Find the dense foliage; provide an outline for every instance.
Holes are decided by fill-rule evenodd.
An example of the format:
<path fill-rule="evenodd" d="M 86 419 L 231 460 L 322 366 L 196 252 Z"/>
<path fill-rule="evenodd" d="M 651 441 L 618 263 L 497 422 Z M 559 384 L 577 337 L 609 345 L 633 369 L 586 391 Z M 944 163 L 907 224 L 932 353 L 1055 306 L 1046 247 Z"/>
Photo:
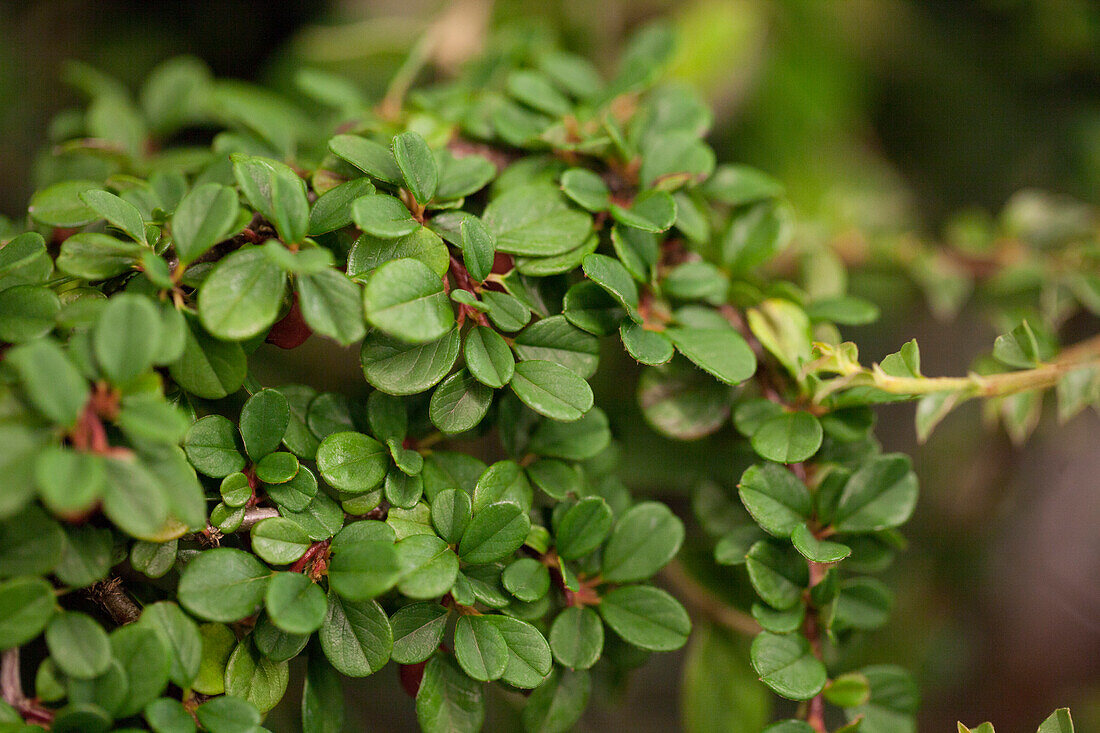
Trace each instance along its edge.
<path fill-rule="evenodd" d="M 909 674 L 895 665 L 850 666 L 843 651 L 851 640 L 886 623 L 893 599 L 882 580 L 918 498 L 909 457 L 883 453 L 873 434 L 875 403 L 915 399 L 922 436 L 960 402 L 982 396 L 1021 440 L 1035 424 L 1045 389 L 1056 388 L 1063 417 L 1098 403 L 1100 379 L 1097 339 L 1061 351 L 1056 328 L 1081 309 L 1100 310 L 1094 226 L 1069 204 L 1025 198 L 1004 216 L 1004 232 L 975 223 L 952 252 L 891 244 L 899 262 L 949 308 L 980 278 L 995 292 L 1006 333 L 968 377 L 925 378 L 915 342 L 869 367 L 839 329 L 875 320 L 876 306 L 846 293 L 842 254 L 820 245 L 791 245 L 795 221 L 778 182 L 751 168 L 719 164 L 705 140 L 712 116 L 686 87 L 661 81 L 673 39 L 658 27 L 635 38 L 610 82 L 579 56 L 506 42 L 450 83 L 409 91 L 421 60 L 414 55 L 377 107 L 336 78 L 302 71 L 298 101 L 211 77 L 201 63 L 183 58 L 158 67 L 137 96 L 85 66 L 70 75 L 90 104 L 55 121 L 54 180 L 30 200 L 28 230 L 0 231 L 0 439 L 5 488 L 0 497 L 0 640 L 6 724 L 89 731 L 142 727 L 164 732 L 254 730 L 288 690 L 290 659 L 307 657 L 301 714 L 306 731 L 337 731 L 344 725 L 339 676 L 366 677 L 395 662 L 425 731 L 475 731 L 483 725 L 485 682 L 511 690 L 527 730 L 568 731 L 584 712 L 595 677 L 618 679 L 650 654 L 684 646 L 692 625 L 681 602 L 649 581 L 680 551 L 684 523 L 661 502 L 634 499 L 616 474 L 617 447 L 589 383 L 606 348 L 621 348 L 643 366 L 637 397 L 650 426 L 671 440 L 702 440 L 732 425 L 740 437 L 725 484 L 702 483 L 695 499 L 719 565 L 736 566 L 753 590 L 751 666 L 778 696 L 804 703 L 772 733 L 857 729 L 866 733 L 912 732 L 919 694 Z M 358 351 L 368 390 L 350 395 L 259 383 L 249 370 L 264 343 L 291 350 L 312 336 Z M 23 693 L 19 651 L 39 662 L 31 697 Z M 1056 712 L 1040 731 L 1071 732 L 1068 712 Z M 1003 257 L 1005 235 L 1022 248 Z"/>

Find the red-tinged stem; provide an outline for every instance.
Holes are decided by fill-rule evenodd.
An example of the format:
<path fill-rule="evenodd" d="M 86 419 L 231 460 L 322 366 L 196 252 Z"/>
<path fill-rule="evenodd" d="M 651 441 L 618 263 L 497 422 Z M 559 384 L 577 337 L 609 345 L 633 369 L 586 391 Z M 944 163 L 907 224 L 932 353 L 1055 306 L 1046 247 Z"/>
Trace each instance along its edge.
<path fill-rule="evenodd" d="M 290 568 L 290 572 L 303 572 L 314 560 L 319 558 L 329 547 L 329 540 L 322 541 L 313 543 L 305 552 Z"/>
<path fill-rule="evenodd" d="M 14 707 L 28 724 L 38 724 L 48 727 L 53 720 L 54 712 L 41 706 L 35 700 L 27 698 L 23 691 L 20 676 L 19 647 L 14 647 L 4 651 L 0 657 L 0 691 L 5 702 Z"/>

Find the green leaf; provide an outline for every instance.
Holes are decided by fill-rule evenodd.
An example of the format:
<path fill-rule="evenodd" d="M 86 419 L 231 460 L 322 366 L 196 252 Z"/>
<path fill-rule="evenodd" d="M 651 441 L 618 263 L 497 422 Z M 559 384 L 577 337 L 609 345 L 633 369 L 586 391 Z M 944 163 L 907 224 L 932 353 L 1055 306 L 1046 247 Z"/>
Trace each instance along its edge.
<path fill-rule="evenodd" d="M 28 210 L 31 217 L 36 221 L 51 227 L 71 228 L 83 226 L 95 220 L 96 212 L 85 203 L 81 196 L 85 191 L 101 189 L 101 184 L 87 180 L 71 180 L 56 183 L 36 192 L 31 198 Z"/>
<path fill-rule="evenodd" d="M 375 268 L 389 261 L 402 258 L 412 258 L 422 262 L 441 277 L 447 272 L 450 266 L 450 256 L 446 245 L 438 234 L 425 227 L 421 227 L 410 234 L 392 239 L 384 239 L 364 234 L 357 239 L 348 256 L 347 272 L 349 277 L 358 281 L 364 281 Z"/>
<path fill-rule="evenodd" d="M 321 442 L 317 452 L 317 466 L 325 480 L 336 489 L 351 493 L 363 493 L 376 488 L 384 480 L 389 460 L 388 452 L 382 444 L 365 434 L 348 431 L 334 433 L 328 436 Z"/>
<path fill-rule="evenodd" d="M 676 202 L 667 191 L 651 190 L 643 192 L 635 198 L 628 209 L 612 203 L 610 209 L 613 218 L 624 225 L 652 233 L 666 232 L 676 221 L 677 209 Z"/>
<path fill-rule="evenodd" d="M 457 329 L 451 329 L 439 339 L 423 344 L 409 344 L 375 331 L 369 331 L 362 344 L 360 359 L 366 380 L 373 386 L 390 394 L 399 395 L 415 394 L 424 391 L 439 382 L 450 370 L 458 356 L 461 340 Z"/>
<path fill-rule="evenodd" d="M 57 513 L 79 512 L 85 510 L 101 497 L 105 481 L 105 472 L 102 458 L 93 454 L 71 450 L 58 446 L 50 446 L 38 452 L 34 475 L 42 499 L 51 510 Z"/>
<path fill-rule="evenodd" d="M 351 206 L 353 201 L 363 196 L 375 193 L 375 188 L 369 179 L 364 177 L 351 180 L 341 184 L 323 193 L 314 203 L 310 213 L 309 235 L 316 236 L 341 229 L 352 223 Z"/>
<path fill-rule="evenodd" d="M 678 351 L 698 366 L 723 382 L 730 384 L 737 384 L 751 377 L 756 372 L 756 359 L 751 349 L 743 337 L 731 328 L 725 329 L 681 327 L 671 327 L 662 332 L 675 346 Z"/>
<path fill-rule="evenodd" d="M 436 163 L 439 170 L 438 183 L 435 198 L 440 201 L 448 201 L 468 196 L 482 189 L 496 176 L 497 170 L 491 161 L 481 155 L 471 154 L 456 157 L 447 149 L 435 152 Z"/>
<path fill-rule="evenodd" d="M 435 194 L 439 178 L 439 173 L 434 156 L 423 137 L 414 131 L 406 131 L 394 137 L 392 143 L 393 156 L 402 174 L 406 187 L 421 205 L 427 204 Z"/>
<path fill-rule="evenodd" d="M 309 657 L 302 695 L 301 715 L 304 733 L 339 733 L 344 729 L 345 717 L 344 699 L 339 676 L 322 655 L 310 653 Z"/>
<path fill-rule="evenodd" d="M 813 562 L 824 563 L 838 562 L 849 556 L 853 550 L 845 544 L 818 539 L 805 523 L 800 523 L 792 532 L 791 539 L 794 546 L 805 558 Z"/>
<path fill-rule="evenodd" d="M 637 581 L 650 577 L 673 558 L 683 543 L 684 535 L 683 523 L 663 504 L 649 501 L 637 504 L 620 516 L 603 552 L 602 577 L 609 581 L 619 583 Z"/>
<path fill-rule="evenodd" d="M 404 595 L 417 600 L 436 598 L 450 591 L 458 574 L 459 566 L 458 555 L 441 539 L 431 534 L 418 534 L 403 538 L 397 543 L 396 548 L 402 571 L 401 579 L 398 583 L 398 590 Z"/>
<path fill-rule="evenodd" d="M 522 720 L 526 730 L 541 733 L 562 733 L 573 729 L 580 719 L 587 706 L 591 692 L 591 680 L 587 671 L 553 670 L 549 678 L 532 693 L 522 711 Z"/>
<path fill-rule="evenodd" d="M 14 347 L 4 354 L 4 361 L 13 367 L 32 405 L 46 417 L 62 426 L 72 428 L 83 410 L 89 395 L 88 384 L 58 344 L 48 339 L 34 341 Z"/>
<path fill-rule="evenodd" d="M 273 224 L 285 244 L 299 243 L 305 238 L 309 227 L 309 208 L 304 181 L 288 166 L 279 162 L 255 156 L 232 154 L 234 176 L 245 197 L 254 208 Z"/>
<path fill-rule="evenodd" d="M 151 540 L 157 539 L 169 517 L 170 508 L 164 486 L 148 468 L 133 457 L 109 458 L 105 464 L 107 476 L 103 506 L 103 511 L 112 522 L 128 534 L 139 539 Z"/>
<path fill-rule="evenodd" d="M 274 565 L 285 565 L 297 561 L 310 546 L 311 542 L 305 531 L 296 523 L 283 517 L 269 517 L 254 524 L 250 531 L 251 544 L 253 552 L 265 561 Z"/>
<path fill-rule="evenodd" d="M 518 397 L 529 407 L 540 414 L 555 420 L 568 421 L 578 420 L 592 407 L 593 401 L 592 391 L 587 382 L 573 371 L 556 363 L 539 360 L 527 360 L 517 364 L 510 385 Z"/>
<path fill-rule="evenodd" d="M 195 260 L 233 232 L 238 219 L 240 208 L 236 193 L 229 187 L 211 182 L 201 184 L 192 189 L 180 202 L 172 216 L 171 225 L 173 244 L 180 262 L 186 265 Z"/>
<path fill-rule="evenodd" d="M 463 261 L 471 277 L 477 281 L 483 281 L 491 272 L 494 261 L 496 246 L 495 238 L 482 221 L 476 217 L 471 216 L 463 219 L 460 225 L 460 239 L 463 256 Z"/>
<path fill-rule="evenodd" d="M 178 600 L 188 611 L 201 618 L 228 623 L 240 620 L 255 613 L 262 605 L 271 572 L 251 554 L 231 548 L 218 548 L 201 552 L 189 561 L 182 571 L 178 588 Z"/>
<path fill-rule="evenodd" d="M 489 681 L 497 679 L 504 673 L 508 660 L 508 648 L 500 631 L 483 616 L 461 615 L 457 621 L 454 638 L 455 656 L 462 669 L 472 678 L 481 681 Z"/>
<path fill-rule="evenodd" d="M 754 588 L 763 600 L 777 610 L 786 610 L 800 602 L 803 591 L 809 582 L 807 565 L 804 559 L 788 545 L 781 545 L 773 541 L 764 540 L 754 543 L 747 554 L 746 565 L 750 580 Z"/>
<path fill-rule="evenodd" d="M 431 503 L 431 517 L 432 523 L 440 537 L 450 544 L 458 544 L 472 516 L 471 496 L 461 489 L 446 489 L 436 494 Z"/>
<path fill-rule="evenodd" d="M 552 657 L 549 645 L 540 632 L 532 625 L 519 619 L 508 616 L 493 614 L 484 617 L 500 631 L 508 648 L 508 661 L 501 679 L 508 684 L 525 689 L 532 689 L 540 685 L 552 668 Z"/>
<path fill-rule="evenodd" d="M 484 707 L 480 685 L 462 672 L 448 656 L 436 655 L 427 661 L 416 697 L 416 709 L 419 726 L 424 733 L 475 733 L 481 729 L 484 718 Z"/>
<path fill-rule="evenodd" d="M 242 347 L 238 344 L 218 340 L 191 325 L 188 331 L 184 353 L 180 359 L 169 366 L 169 374 L 185 391 L 205 399 L 219 399 L 239 389 L 247 376 L 247 360 Z"/>
<path fill-rule="evenodd" d="M 523 470 L 516 462 L 509 460 L 496 462 L 482 472 L 476 481 L 473 491 L 472 507 L 475 513 L 494 503 L 504 501 L 512 502 L 524 508 L 530 508 L 533 495 Z"/>
<path fill-rule="evenodd" d="M 691 628 L 690 620 L 685 610 L 671 595 L 660 589 L 647 585 L 633 585 L 616 588 L 602 596 L 598 609 L 605 622 L 617 635 L 630 644 L 651 651 L 671 651 L 682 647 L 687 641 Z"/>
<path fill-rule="evenodd" d="M 369 194 L 356 199 L 352 204 L 352 217 L 358 227 L 365 232 L 381 239 L 394 239 L 414 233 L 422 226 L 399 199 L 385 194 Z"/>
<path fill-rule="evenodd" d="M 453 434 L 462 433 L 475 427 L 484 417 L 488 411 L 493 397 L 493 390 L 476 380 L 470 373 L 463 369 L 446 378 L 435 390 L 430 401 L 429 413 L 432 423 L 444 433 Z"/>
<path fill-rule="evenodd" d="M 1014 368 L 1025 369 L 1034 368 L 1041 363 L 1040 347 L 1035 334 L 1025 319 L 1009 333 L 998 336 L 993 347 L 993 357 L 1007 366 Z"/>
<path fill-rule="evenodd" d="M 487 326 L 476 326 L 466 334 L 463 353 L 466 365 L 472 375 L 484 385 L 494 388 L 501 388 L 510 381 L 515 370 L 515 360 L 506 342 L 497 332 Z"/>
<path fill-rule="evenodd" d="M 514 596 L 525 602 L 534 602 L 545 596 L 549 590 L 550 584 L 550 577 L 548 569 L 544 564 L 533 558 L 521 558 L 512 562 L 506 567 L 501 576 L 502 583 L 506 590 Z"/>
<path fill-rule="evenodd" d="M 349 345 L 362 338 L 366 331 L 362 297 L 356 284 L 338 271 L 326 269 L 315 273 L 302 275 L 297 280 L 297 289 L 301 311 L 307 323 L 313 330 L 334 340 L 343 345 Z"/>
<path fill-rule="evenodd" d="M 854 296 L 837 296 L 833 297 L 814 300 L 806 309 L 806 314 L 814 322 L 830 322 L 840 325 L 865 325 L 878 320 L 879 308 L 873 303 Z"/>
<path fill-rule="evenodd" d="M 394 586 L 403 573 L 399 558 L 393 540 L 371 540 L 340 547 L 333 551 L 328 575 L 331 588 L 342 597 L 354 601 L 368 600 L 384 593 Z"/>
<path fill-rule="evenodd" d="M 160 696 L 168 685 L 171 662 L 170 651 L 156 631 L 142 624 L 129 624 L 113 631 L 110 636 L 111 655 L 121 665 L 125 678 L 129 683 L 125 701 L 116 712 L 119 717 L 125 717 L 139 713 L 145 705 Z"/>
<path fill-rule="evenodd" d="M 459 556 L 466 562 L 472 564 L 481 564 L 499 560 L 510 555 L 521 547 L 530 529 L 530 519 L 519 505 L 511 502 L 498 502 L 484 507 L 475 512 L 462 537 L 458 547 Z"/>
<path fill-rule="evenodd" d="M 781 463 L 795 463 L 803 461 L 814 455 L 821 446 L 823 434 L 821 425 L 817 418 L 807 412 L 798 411 L 783 413 L 765 420 L 752 435 L 751 442 L 754 451 L 764 458 Z"/>
<path fill-rule="evenodd" d="M 237 451 L 237 430 L 231 421 L 220 415 L 209 415 L 200 419 L 193 424 L 184 439 L 183 444 L 189 461 L 198 471 L 214 478 L 221 478 L 243 470 L 245 466 L 245 458 Z"/>
<path fill-rule="evenodd" d="M 789 205 L 773 201 L 762 201 L 740 210 L 718 242 L 722 264 L 733 273 L 743 273 L 764 263 L 786 247 L 792 238 L 794 227 L 792 210 Z"/>
<path fill-rule="evenodd" d="M 836 706 L 845 708 L 863 705 L 869 701 L 870 695 L 869 682 L 865 676 L 857 672 L 852 672 L 840 675 L 830 681 L 824 689 L 823 694 L 827 701 Z"/>
<path fill-rule="evenodd" d="M 878 580 L 868 577 L 857 577 L 843 581 L 840 586 L 840 591 L 833 614 L 833 625 L 838 628 L 851 628 L 863 630 L 872 630 L 882 627 L 888 619 L 893 602 L 893 598 L 888 588 Z"/>
<path fill-rule="evenodd" d="M 199 289 L 198 304 L 200 319 L 210 334 L 223 340 L 244 341 L 262 333 L 276 322 L 286 286 L 286 273 L 269 259 L 262 247 L 246 247 L 230 254 L 218 263 Z"/>
<path fill-rule="evenodd" d="M 750 308 L 746 314 L 748 324 L 752 332 L 766 349 L 779 360 L 792 376 L 800 380 L 802 365 L 811 358 L 811 328 L 809 319 L 799 306 L 789 301 L 778 298 L 770 298 L 754 308 Z"/>
<path fill-rule="evenodd" d="M 640 363 L 652 366 L 657 366 L 668 362 L 674 356 L 674 347 L 669 338 L 662 333 L 646 329 L 643 325 L 630 321 L 624 321 L 620 327 L 620 336 L 623 344 L 629 354 Z"/>
<path fill-rule="evenodd" d="M 42 578 L 34 577 L 19 577 L 0 582 L 0 648 L 6 649 L 21 646 L 39 635 L 52 618 L 56 608 L 56 601 L 52 586 Z"/>
<path fill-rule="evenodd" d="M 813 511 L 812 498 L 806 485 L 787 470 L 773 463 L 753 465 L 744 472 L 738 485 L 739 494 L 742 502 L 753 518 L 766 532 L 778 537 L 788 537 L 799 525 L 807 520 Z"/>
<path fill-rule="evenodd" d="M 862 718 L 867 730 L 880 730 L 901 733 L 913 733 L 917 730 L 915 717 L 919 703 L 919 689 L 910 674 L 901 668 L 890 665 L 867 666 L 859 670 L 868 680 L 871 690 L 870 701 L 865 705 L 845 709 L 845 714 L 850 722 Z"/>
<path fill-rule="evenodd" d="M 143 712 L 144 716 L 150 727 L 156 733 L 193 733 L 197 730 L 195 721 L 181 702 L 172 698 L 162 697 L 153 701 L 146 706 Z"/>
<path fill-rule="evenodd" d="M 728 388 L 681 360 L 674 360 L 658 368 L 644 370 L 639 382 L 638 397 L 645 418 L 656 431 L 666 436 L 682 440 L 693 440 L 713 433 L 724 425 L 729 415 Z"/>
<path fill-rule="evenodd" d="M 848 480 L 843 489 L 834 515 L 833 524 L 838 531 L 849 532 L 871 532 L 899 526 L 908 520 L 915 508 L 918 492 L 917 479 L 911 468 L 910 458 L 901 454 L 890 454 L 875 457 L 863 464 Z"/>
<path fill-rule="evenodd" d="M 747 166 L 725 164 L 718 167 L 702 187 L 707 196 L 729 206 L 737 206 L 769 198 L 776 198 L 783 195 L 783 186 L 773 178 L 758 170 Z"/>
<path fill-rule="evenodd" d="M 170 662 L 168 675 L 172 682 L 182 687 L 189 687 L 199 672 L 202 653 L 202 638 L 197 625 L 174 603 L 163 601 L 151 604 L 145 607 L 139 620 L 140 625 L 150 629 L 157 635 L 170 656 Z"/>
<path fill-rule="evenodd" d="M 367 320 L 381 331 L 409 343 L 421 344 L 438 340 L 450 330 L 454 323 L 454 314 L 440 278 L 419 260 L 405 258 L 388 262 L 375 269 L 367 280 L 364 293 Z"/>
<path fill-rule="evenodd" d="M 398 610 L 391 619 L 394 640 L 392 657 L 394 661 L 400 664 L 415 664 L 423 661 L 432 655 L 439 648 L 447 622 L 448 610 L 436 603 L 422 602 L 407 605 Z"/>
<path fill-rule="evenodd" d="M 227 664 L 225 679 L 226 694 L 245 700 L 252 705 L 262 714 L 273 708 L 284 695 L 289 679 L 289 671 L 287 662 L 276 662 L 260 654 L 246 638 L 236 647 Z"/>
<path fill-rule="evenodd" d="M 709 733 L 713 731 L 724 731 L 728 733 L 760 733 L 771 717 L 771 696 L 764 687 L 756 683 L 756 676 L 748 663 L 745 644 L 711 625 L 707 624 L 696 628 L 687 651 L 682 691 L 683 724 L 687 733 Z"/>
<path fill-rule="evenodd" d="M 65 537 L 58 524 L 36 505 L 30 504 L 19 513 L 0 521 L 0 577 L 37 574 L 46 574 L 54 570 L 61 561 L 64 549 Z"/>
<path fill-rule="evenodd" d="M 550 361 L 573 370 L 580 376 L 586 379 L 595 373 L 599 358 L 599 343 L 597 338 L 575 327 L 563 316 L 557 315 L 538 320 L 530 325 L 515 337 L 513 346 L 520 359 Z"/>
<path fill-rule="evenodd" d="M 393 644 L 392 630 L 387 617 L 376 601 L 371 600 L 359 602 L 344 600 L 330 590 L 328 613 L 319 633 L 322 649 L 334 668 L 343 674 L 352 677 L 365 677 L 381 669 L 389 659 Z"/>
<path fill-rule="evenodd" d="M 1070 713 L 1069 708 L 1061 708 L 1054 711 L 1038 728 L 1037 733 L 1074 733 L 1074 727 Z"/>
<path fill-rule="evenodd" d="M 338 135 L 329 140 L 328 147 L 333 153 L 378 180 L 396 186 L 402 183 L 403 175 L 390 149 L 374 141 L 354 135 Z"/>
<path fill-rule="evenodd" d="M 139 243 L 146 244 L 145 225 L 140 211 L 132 204 L 107 191 L 94 189 L 84 191 L 79 194 L 79 199 L 94 212 L 113 226 L 122 231 Z"/>
<path fill-rule="evenodd" d="M 80 679 L 91 679 L 106 672 L 111 660 L 111 649 L 107 634 L 93 618 L 83 613 L 72 611 L 63 611 L 51 619 L 45 630 L 45 637 L 50 656 L 61 671 L 72 677 Z"/>
<path fill-rule="evenodd" d="M 523 256 L 542 257 L 563 254 L 580 246 L 591 232 L 591 219 L 587 214 L 570 208 L 562 199 L 560 194 L 554 187 L 542 184 L 514 188 L 495 198 L 487 207 L 482 218 L 486 228 L 495 236 L 497 251 Z"/>
<path fill-rule="evenodd" d="M 555 530 L 555 543 L 559 556 L 565 559 L 577 559 L 589 554 L 601 545 L 611 529 L 612 515 L 610 507 L 602 497 L 593 496 L 582 499 L 565 511 Z"/>
<path fill-rule="evenodd" d="M 265 594 L 265 608 L 273 623 L 283 631 L 293 634 L 308 634 L 320 628 L 327 611 L 327 602 L 324 592 L 304 574 L 291 572 L 277 573 L 272 577 Z"/>
<path fill-rule="evenodd" d="M 553 655 L 559 664 L 576 669 L 588 669 L 600 658 L 604 643 L 604 632 L 603 625 L 598 614 L 590 608 L 568 607 L 558 614 L 550 628 L 549 641 Z"/>
<path fill-rule="evenodd" d="M 131 547 L 130 554 L 131 563 L 135 569 L 152 578 L 162 577 L 174 567 L 177 559 L 178 543 L 174 540 L 166 543 L 146 542 L 137 542 Z"/>
<path fill-rule="evenodd" d="M 70 237 L 63 243 L 55 264 L 61 271 L 73 276 L 89 280 L 103 280 L 131 271 L 146 250 L 136 243 L 124 242 L 108 235 L 94 232 L 81 232 Z"/>
<path fill-rule="evenodd" d="M 585 275 L 603 288 L 636 320 L 640 318 L 637 314 L 638 298 L 637 286 L 630 274 L 622 264 L 616 259 L 605 255 L 595 254 L 588 254 L 583 260 L 582 264 Z"/>
<path fill-rule="evenodd" d="M 756 636 L 753 641 L 750 656 L 753 667 L 760 676 L 761 680 L 777 693 L 787 698 L 795 700 L 808 700 L 821 692 L 827 682 L 827 673 L 823 663 L 813 656 L 809 643 L 804 637 L 795 634 L 777 635 L 765 632 Z"/>
<path fill-rule="evenodd" d="M 238 697 L 230 696 L 220 696 L 199 705 L 195 711 L 195 715 L 202 726 L 210 733 L 235 733 L 239 731 L 254 731 L 258 729 L 261 718 L 261 714 L 248 702 Z"/>
<path fill-rule="evenodd" d="M 608 186 L 600 176 L 593 171 L 583 168 L 571 168 L 563 173 L 561 177 L 561 186 L 564 193 L 572 200 L 583 208 L 594 213 L 607 210 L 610 204 L 610 192 Z"/>

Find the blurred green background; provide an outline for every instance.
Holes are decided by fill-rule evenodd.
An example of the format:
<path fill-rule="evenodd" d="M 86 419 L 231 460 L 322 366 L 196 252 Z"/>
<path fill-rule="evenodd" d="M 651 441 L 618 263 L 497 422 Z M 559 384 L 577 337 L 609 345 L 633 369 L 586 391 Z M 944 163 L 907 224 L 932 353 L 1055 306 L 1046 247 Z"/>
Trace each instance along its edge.
<path fill-rule="evenodd" d="M 1100 4 L 1087 0 L 710 0 L 497 1 L 339 0 L 324 2 L 257 0 L 4 0 L 0 13 L 0 212 L 18 219 L 24 212 L 52 115 L 81 101 L 61 82 L 65 59 L 83 60 L 135 86 L 158 61 L 184 52 L 204 59 L 217 73 L 286 87 L 289 71 L 303 64 L 338 71 L 379 94 L 404 53 L 439 13 L 451 12 L 447 49 L 459 60 L 483 42 L 488 28 L 548 34 L 608 67 L 631 29 L 664 17 L 682 32 L 674 73 L 700 88 L 717 112 L 712 139 L 720 159 L 754 164 L 782 179 L 812 236 L 913 233 L 935 238 L 959 210 L 997 210 L 1017 189 L 1039 188 L 1095 202 L 1100 191 Z M 977 406 L 958 411 L 924 447 L 915 445 L 910 406 L 880 411 L 878 432 L 887 449 L 913 452 L 924 492 L 917 516 L 907 529 L 911 547 L 884 578 L 899 594 L 895 614 L 886 629 L 865 639 L 855 652 L 861 662 L 898 662 L 917 672 L 924 692 L 920 731 L 953 731 L 955 722 L 996 721 L 1003 731 L 1030 730 L 1055 706 L 1071 704 L 1082 731 L 1100 730 L 1100 458 L 1095 439 L 1100 422 L 1091 412 L 1062 427 L 1048 419 L 1024 449 L 1012 449 L 1003 435 L 984 431 Z M 731 732 L 760 713 L 758 687 L 738 655 L 741 644 L 701 625 L 687 653 L 655 656 L 622 691 L 596 690 L 581 730 L 694 731 L 692 710 L 710 704 L 728 706 Z M 852 275 L 852 289 L 875 299 L 884 310 L 883 323 L 845 332 L 873 360 L 918 337 L 927 374 L 960 374 L 996 335 L 973 306 L 949 324 L 934 320 L 916 291 L 884 272 L 874 270 Z M 703 472 L 736 479 L 737 457 L 702 446 L 661 446 L 634 409 L 634 369 L 610 355 L 596 385 L 623 441 L 624 476 L 634 489 L 664 498 L 691 522 L 690 484 Z M 412 730 L 412 707 L 390 668 L 374 679 L 347 685 L 350 731 Z M 300 380 L 349 390 L 364 389 L 354 355 L 337 355 L 313 345 L 269 368 L 272 381 Z M 728 697 L 699 699 L 700 674 L 728 678 Z M 297 728 L 294 707 L 283 705 L 268 721 L 274 731 Z M 509 730 L 512 724 L 506 701 L 492 711 L 485 730 Z M 697 570 L 707 547 L 688 547 L 682 562 Z"/>

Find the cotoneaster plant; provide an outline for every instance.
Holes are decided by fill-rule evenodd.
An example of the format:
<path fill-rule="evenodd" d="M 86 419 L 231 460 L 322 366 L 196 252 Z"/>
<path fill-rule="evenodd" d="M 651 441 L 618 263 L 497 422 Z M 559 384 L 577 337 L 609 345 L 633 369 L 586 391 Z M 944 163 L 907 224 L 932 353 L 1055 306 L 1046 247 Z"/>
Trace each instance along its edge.
<path fill-rule="evenodd" d="M 758 600 L 713 614 L 753 633 L 750 665 L 794 717 L 767 727 L 772 733 L 913 732 L 919 695 L 908 673 L 890 664 L 852 669 L 842 652 L 853 638 L 886 623 L 892 594 L 874 575 L 888 566 L 918 497 L 909 457 L 880 452 L 871 405 L 914 398 L 922 436 L 958 402 L 986 397 L 1021 439 L 1034 424 L 1044 390 L 1055 388 L 1064 417 L 1098 401 L 1100 341 L 1059 349 L 1056 328 L 1081 307 L 1100 311 L 1095 227 L 1067 227 L 1059 209 L 1028 208 L 1030 229 L 1007 232 L 1018 256 L 1000 258 L 1006 236 L 969 237 L 970 249 L 886 249 L 938 292 L 970 273 L 992 282 L 1008 332 L 968 377 L 925 378 L 915 343 L 868 367 L 840 331 L 875 319 L 874 305 L 844 293 L 843 252 L 793 239 L 794 223 L 780 184 L 754 169 L 717 163 L 705 140 L 711 113 L 687 88 L 661 80 L 673 39 L 658 27 L 635 38 L 609 81 L 581 58 L 512 37 L 449 83 L 408 91 L 423 53 L 403 68 L 380 106 L 343 81 L 303 70 L 295 99 L 212 77 L 198 61 L 179 58 L 156 69 L 135 99 L 117 82 L 78 64 L 68 74 L 90 105 L 61 115 L 26 222 L 0 229 L 0 464 L 0 639 L 3 730 L 248 732 L 287 694 L 290 659 L 306 657 L 301 719 L 307 732 L 338 731 L 345 725 L 339 676 L 363 677 L 397 665 L 423 731 L 476 731 L 483 725 L 486 685 L 499 685 L 529 731 L 568 731 L 586 707 L 595 679 L 609 685 L 653 653 L 681 648 L 693 629 L 684 606 L 651 580 L 681 549 L 685 525 L 662 503 L 633 497 L 617 476 L 613 432 L 588 383 L 607 348 L 620 349 L 644 366 L 637 389 L 645 419 L 669 440 L 703 440 L 720 431 L 740 435 L 721 476 L 702 476 L 695 500 L 719 563 L 741 567 Z M 359 353 L 365 384 L 353 394 L 319 392 L 308 384 L 260 384 L 250 371 L 264 342 L 290 350 L 311 337 Z M 1065 710 L 1039 728 L 1044 733 L 1073 730 Z M 957 280 L 926 276 L 934 263 L 953 265 Z"/>

